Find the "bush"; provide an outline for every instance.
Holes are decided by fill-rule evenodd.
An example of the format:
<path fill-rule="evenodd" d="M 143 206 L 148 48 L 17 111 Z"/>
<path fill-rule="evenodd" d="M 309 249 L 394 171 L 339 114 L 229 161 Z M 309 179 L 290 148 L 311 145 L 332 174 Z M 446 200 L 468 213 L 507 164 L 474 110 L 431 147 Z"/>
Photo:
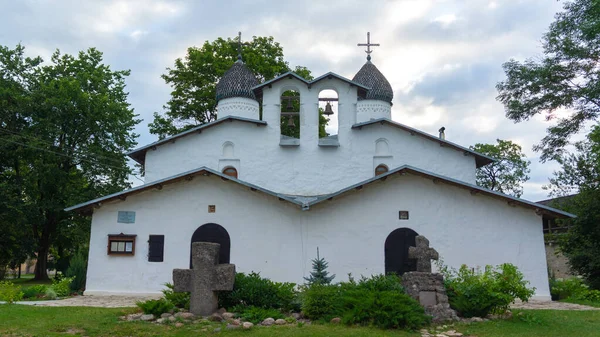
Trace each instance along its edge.
<path fill-rule="evenodd" d="M 600 303 L 600 291 L 596 290 L 592 290 L 586 285 L 582 279 L 575 277 L 572 278 L 553 280 L 550 283 L 552 299 L 557 300 L 573 299 L 576 300 L 596 302 Z"/>
<path fill-rule="evenodd" d="M 250 306 L 238 306 L 233 308 L 233 311 L 237 313 L 242 320 L 251 322 L 257 324 L 261 322 L 267 318 L 282 319 L 286 317 L 278 310 L 270 308 L 268 309 L 258 307 Z"/>
<path fill-rule="evenodd" d="M 32 298 L 37 298 L 42 297 L 45 295 L 47 288 L 45 285 L 34 285 L 32 286 L 24 289 L 23 292 L 23 298 L 29 299 Z"/>
<path fill-rule="evenodd" d="M 165 299 L 160 299 L 156 300 L 148 300 L 144 302 L 139 301 L 135 304 L 146 314 L 151 314 L 157 317 L 174 309 L 174 305 L 170 302 Z"/>
<path fill-rule="evenodd" d="M 506 311 L 511 303 L 517 298 L 523 301 L 527 301 L 533 294 L 535 289 L 527 288 L 528 282 L 523 279 L 523 275 L 513 264 L 503 264 L 496 267 L 486 266 L 483 272 L 477 270 L 473 270 L 464 265 L 457 271 L 442 268 L 442 272 L 445 277 L 445 283 L 451 307 L 457 311 L 462 317 L 484 317 L 491 313 L 502 313 Z"/>
<path fill-rule="evenodd" d="M 54 279 L 51 287 L 58 297 L 65 297 L 70 295 L 71 293 L 71 284 L 75 278 L 71 277 L 63 277 L 59 279 Z"/>
<path fill-rule="evenodd" d="M 418 302 L 402 292 L 391 290 L 380 291 L 375 289 L 358 288 L 343 293 L 344 313 L 342 317 L 344 323 L 349 324 L 357 324 L 369 326 L 373 326 L 385 329 L 396 328 L 417 329 L 429 323 L 430 319 Z"/>
<path fill-rule="evenodd" d="M 73 256 L 70 261 L 69 266 L 66 272 L 66 276 L 73 278 L 73 280 L 70 285 L 71 290 L 76 291 L 83 291 L 85 288 L 86 279 L 87 261 L 83 253 L 79 252 Z"/>
<path fill-rule="evenodd" d="M 189 310 L 190 302 L 190 296 L 191 296 L 190 292 L 175 292 L 173 284 L 167 282 L 165 285 L 167 289 L 162 290 L 165 299 L 171 303 L 178 308 L 183 308 Z"/>
<path fill-rule="evenodd" d="M 274 282 L 265 278 L 261 278 L 259 274 L 254 272 L 247 275 L 243 273 L 237 273 L 235 277 L 234 290 L 229 292 L 221 292 L 219 295 L 219 307 L 231 308 L 237 306 L 252 306 L 266 309 L 270 308 L 288 311 L 300 309 L 297 300 L 297 295 L 294 283 L 284 283 Z"/>
<path fill-rule="evenodd" d="M 58 296 L 56 292 L 50 287 L 48 287 L 45 292 L 45 297 L 50 300 L 54 300 L 58 298 Z"/>
<path fill-rule="evenodd" d="M 401 282 L 402 278 L 395 274 L 384 275 L 383 273 L 379 275 L 374 275 L 369 278 L 362 276 L 357 284 L 350 274 L 349 276 L 349 281 L 340 283 L 342 288 L 355 289 L 353 288 L 380 291 L 396 291 L 404 294 L 404 289 Z"/>
<path fill-rule="evenodd" d="M 342 287 L 339 285 L 312 284 L 314 285 L 306 287 L 302 295 L 302 310 L 305 315 L 312 320 L 323 320 L 327 321 L 334 317 L 339 316 L 343 313 L 342 294 Z"/>
<path fill-rule="evenodd" d="M 22 300 L 24 295 L 22 291 L 20 286 L 15 285 L 11 282 L 7 281 L 0 281 L 0 300 L 9 303 L 7 304 L 12 304 L 13 302 Z"/>

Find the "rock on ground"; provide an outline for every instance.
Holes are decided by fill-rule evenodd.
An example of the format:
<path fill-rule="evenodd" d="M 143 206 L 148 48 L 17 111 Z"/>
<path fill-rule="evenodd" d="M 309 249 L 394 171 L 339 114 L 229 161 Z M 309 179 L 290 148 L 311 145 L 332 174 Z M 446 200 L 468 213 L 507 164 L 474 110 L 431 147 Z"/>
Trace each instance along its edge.
<path fill-rule="evenodd" d="M 262 321 L 264 322 L 260 323 L 265 326 L 270 326 L 274 324 L 275 322 L 275 320 L 274 319 L 269 317 Z"/>
<path fill-rule="evenodd" d="M 248 329 L 252 328 L 254 324 L 250 322 L 244 322 L 242 325 L 243 329 Z"/>

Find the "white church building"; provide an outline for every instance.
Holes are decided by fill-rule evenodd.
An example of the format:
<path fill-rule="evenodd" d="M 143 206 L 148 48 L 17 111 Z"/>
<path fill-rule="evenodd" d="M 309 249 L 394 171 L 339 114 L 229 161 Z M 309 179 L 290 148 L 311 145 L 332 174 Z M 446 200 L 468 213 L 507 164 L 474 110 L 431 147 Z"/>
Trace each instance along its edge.
<path fill-rule="evenodd" d="M 238 272 L 256 272 L 272 280 L 302 283 L 311 270 L 311 260 L 316 257 L 317 248 L 329 264 L 329 272 L 338 276 L 335 281 L 346 280 L 348 272 L 356 277 L 393 272 L 400 274 L 416 268 L 415 260 L 408 259 L 408 247 L 414 245 L 416 234 L 425 236 L 447 265 L 458 268 L 463 264 L 473 267 L 511 263 L 517 265 L 536 291 L 534 299 L 550 300 L 541 216 L 553 218 L 572 217 L 569 213 L 475 186 L 476 169 L 491 163 L 493 159 L 446 140 L 442 132 L 435 136 L 391 120 L 393 91 L 388 81 L 371 61 L 369 54 L 368 60 L 351 80 L 331 72 L 309 81 L 291 72 L 260 84 L 239 57 L 217 84 L 218 115 L 216 120 L 134 150 L 127 154 L 145 168 L 145 184 L 66 209 L 92 215 L 86 295 L 158 294 L 171 279 L 173 268 L 190 268 L 191 242 L 205 241 L 221 243 L 220 263 L 234 263 Z M 319 106 L 327 100 L 326 112 L 337 122 L 337 134 L 319 138 Z M 299 137 L 284 134 L 290 129 L 299 130 Z M 322 91 L 338 96 L 323 99 Z M 331 115 L 331 102 L 337 110 Z M 286 96 L 292 90 L 295 96 Z"/>

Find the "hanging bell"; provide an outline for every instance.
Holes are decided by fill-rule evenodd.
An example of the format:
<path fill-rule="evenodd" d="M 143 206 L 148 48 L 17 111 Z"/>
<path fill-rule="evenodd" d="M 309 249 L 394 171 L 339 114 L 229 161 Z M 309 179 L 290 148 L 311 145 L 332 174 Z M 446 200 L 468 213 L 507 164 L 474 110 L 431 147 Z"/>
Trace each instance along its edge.
<path fill-rule="evenodd" d="M 325 107 L 324 113 L 323 113 L 324 115 L 329 116 L 333 115 L 334 111 L 333 113 L 332 107 L 330 103 L 331 102 L 327 102 L 326 106 Z"/>
<path fill-rule="evenodd" d="M 289 97 L 288 96 L 287 101 L 286 111 L 292 111 L 293 109 L 293 104 L 292 99 L 293 98 Z"/>
<path fill-rule="evenodd" d="M 288 118 L 288 126 L 290 127 L 294 127 L 296 126 L 292 115 L 289 115 Z"/>

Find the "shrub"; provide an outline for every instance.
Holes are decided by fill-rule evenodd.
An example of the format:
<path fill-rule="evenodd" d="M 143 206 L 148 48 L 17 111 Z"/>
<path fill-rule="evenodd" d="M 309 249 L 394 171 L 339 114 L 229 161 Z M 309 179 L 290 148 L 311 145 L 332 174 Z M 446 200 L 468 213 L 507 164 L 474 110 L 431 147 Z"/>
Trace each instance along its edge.
<path fill-rule="evenodd" d="M 69 296 L 71 293 L 71 283 L 73 282 L 74 278 L 70 277 L 63 277 L 59 279 L 54 279 L 51 287 L 54 291 L 58 297 L 62 297 Z"/>
<path fill-rule="evenodd" d="M 233 311 L 237 313 L 242 320 L 251 322 L 257 324 L 261 322 L 267 318 L 282 319 L 286 317 L 278 310 L 270 308 L 268 309 L 258 307 L 250 306 L 238 306 L 233 308 Z"/>
<path fill-rule="evenodd" d="M 162 290 L 165 299 L 174 305 L 175 307 L 182 308 L 189 310 L 190 302 L 190 296 L 191 296 L 190 292 L 175 292 L 173 284 L 167 282 L 165 285 L 167 289 Z"/>
<path fill-rule="evenodd" d="M 342 296 L 342 287 L 338 285 L 313 284 L 313 285 L 306 287 L 302 295 L 302 311 L 307 317 L 313 320 L 328 320 L 334 317 L 339 316 L 343 313 Z"/>
<path fill-rule="evenodd" d="M 576 300 L 596 302 L 600 303 L 600 291 L 596 290 L 592 290 L 585 284 L 583 280 L 577 277 L 572 278 L 553 280 L 550 283 L 552 299 L 557 300 L 572 299 Z"/>
<path fill-rule="evenodd" d="M 268 308 L 279 309 L 286 311 L 295 310 L 299 309 L 299 303 L 297 303 L 297 295 L 294 283 L 284 283 L 274 282 L 265 278 L 261 278 L 259 274 L 254 272 L 247 275 L 243 273 L 237 273 L 235 277 L 234 290 L 229 292 L 221 292 L 219 296 L 219 307 L 231 308 L 235 306 L 251 306 L 268 309 Z"/>
<path fill-rule="evenodd" d="M 165 299 L 160 299 L 156 300 L 148 300 L 143 302 L 139 301 L 135 304 L 146 314 L 152 314 L 156 317 L 159 317 L 161 314 L 169 312 L 174 309 L 174 305 L 170 302 Z"/>
<path fill-rule="evenodd" d="M 523 275 L 513 264 L 503 264 L 496 267 L 486 266 L 483 272 L 477 270 L 471 269 L 464 265 L 457 271 L 442 268 L 442 272 L 445 277 L 445 282 L 451 307 L 457 311 L 462 317 L 484 317 L 491 313 L 502 313 L 506 311 L 511 303 L 517 298 L 525 302 L 533 295 L 535 288 L 527 288 L 528 282 L 523 279 Z"/>
<path fill-rule="evenodd" d="M 7 281 L 0 281 L 0 300 L 11 304 L 16 301 L 19 301 L 23 299 L 23 293 L 20 286 L 16 285 L 11 282 Z"/>
<path fill-rule="evenodd" d="M 363 287 L 347 291 L 343 294 L 344 312 L 342 317 L 345 324 L 357 324 L 369 326 L 373 326 L 386 329 L 395 328 L 417 329 L 429 323 L 430 317 L 426 315 L 424 309 L 413 299 L 409 296 L 401 292 L 394 290 L 388 290 L 382 291 Z"/>
<path fill-rule="evenodd" d="M 45 285 L 34 285 L 32 286 L 24 289 L 23 292 L 23 298 L 28 298 L 26 299 L 32 298 L 36 298 L 44 296 L 46 292 L 47 288 Z"/>
<path fill-rule="evenodd" d="M 384 275 L 383 273 L 379 275 L 374 275 L 369 278 L 362 276 L 358 283 L 349 274 L 349 281 L 340 283 L 342 288 L 353 289 L 362 289 L 380 291 L 396 291 L 404 294 L 404 289 L 401 282 L 401 278 L 395 274 Z"/>
<path fill-rule="evenodd" d="M 87 261 L 83 253 L 79 252 L 73 256 L 70 261 L 69 266 L 66 272 L 66 276 L 73 278 L 73 280 L 70 285 L 71 290 L 76 291 L 81 291 L 85 289 L 87 265 Z"/>
<path fill-rule="evenodd" d="M 54 289 L 53 289 L 50 287 L 48 287 L 45 292 L 45 297 L 50 300 L 54 300 L 58 298 L 58 296 Z"/>

